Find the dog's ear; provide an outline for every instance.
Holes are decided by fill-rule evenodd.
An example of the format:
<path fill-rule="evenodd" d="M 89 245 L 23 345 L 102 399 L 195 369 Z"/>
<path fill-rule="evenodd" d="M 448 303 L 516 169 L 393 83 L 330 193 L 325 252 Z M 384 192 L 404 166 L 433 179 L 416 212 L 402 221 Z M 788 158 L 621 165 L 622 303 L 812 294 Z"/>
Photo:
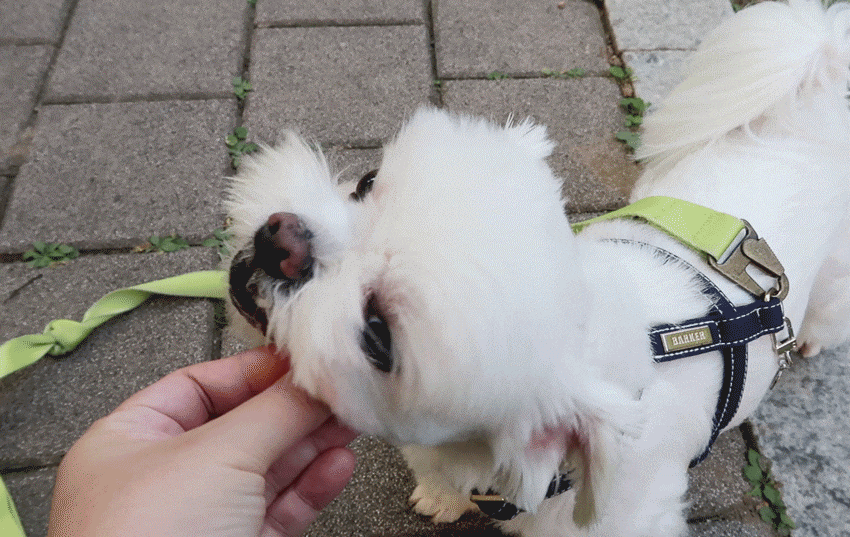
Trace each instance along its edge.
<path fill-rule="evenodd" d="M 509 134 L 516 144 L 520 147 L 534 159 L 542 160 L 550 156 L 556 144 L 548 138 L 547 130 L 545 126 L 541 125 L 536 125 L 530 118 L 526 118 L 517 124 L 513 124 L 512 118 L 509 118 L 504 130 Z"/>
<path fill-rule="evenodd" d="M 584 527 L 593 523 L 602 509 L 602 503 L 607 495 L 611 482 L 613 466 L 612 431 L 607 430 L 606 426 L 593 419 L 590 423 L 584 423 L 580 432 L 574 432 L 570 437 L 567 449 L 567 457 L 570 467 L 574 469 L 576 492 L 573 520 L 577 526 Z"/>

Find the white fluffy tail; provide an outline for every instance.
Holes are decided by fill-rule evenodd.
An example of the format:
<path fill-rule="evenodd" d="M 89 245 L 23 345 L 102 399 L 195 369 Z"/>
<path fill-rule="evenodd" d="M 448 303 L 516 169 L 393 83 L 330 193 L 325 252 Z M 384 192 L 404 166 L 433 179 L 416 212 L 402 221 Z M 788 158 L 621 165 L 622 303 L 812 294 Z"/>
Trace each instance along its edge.
<path fill-rule="evenodd" d="M 684 81 L 674 89 L 658 110 L 647 118 L 644 124 L 643 142 L 637 153 L 639 159 L 653 158 L 673 163 L 683 156 L 739 127 L 745 127 L 762 115 L 784 115 L 821 88 L 832 90 L 839 87 L 845 94 L 850 76 L 850 3 L 837 3 L 826 9 L 819 0 L 789 0 L 788 4 L 776 2 L 764 2 L 744 9 L 726 21 L 706 39 L 692 58 Z"/>

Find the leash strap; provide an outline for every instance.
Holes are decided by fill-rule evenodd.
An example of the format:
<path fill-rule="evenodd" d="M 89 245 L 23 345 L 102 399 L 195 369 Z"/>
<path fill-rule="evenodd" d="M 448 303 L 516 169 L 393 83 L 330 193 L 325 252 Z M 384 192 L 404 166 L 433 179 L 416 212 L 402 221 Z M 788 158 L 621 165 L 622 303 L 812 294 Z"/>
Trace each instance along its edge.
<path fill-rule="evenodd" d="M 5 342 L 0 348 L 0 379 L 37 361 L 46 355 L 60 356 L 73 350 L 97 327 L 116 316 L 134 309 L 154 294 L 184 297 L 224 299 L 227 292 L 226 272 L 209 270 L 190 273 L 146 283 L 112 292 L 103 297 L 90 308 L 79 322 L 65 319 L 55 320 L 48 324 L 43 333 L 23 336 Z M 4 537 L 24 537 L 25 534 L 13 502 L 5 485 L 0 478 L 0 534 Z"/>
<path fill-rule="evenodd" d="M 476 504 L 483 513 L 496 520 L 505 521 L 514 519 L 519 514 L 524 511 L 508 501 L 502 496 L 490 489 L 482 496 L 477 489 L 473 489 L 471 493 L 470 500 Z M 555 476 L 549 484 L 545 497 L 547 500 L 572 488 L 572 481 L 569 477 L 569 473 L 563 473 Z"/>
<path fill-rule="evenodd" d="M 55 356 L 66 354 L 75 348 L 97 327 L 116 316 L 127 312 L 139 306 L 153 294 L 184 297 L 224 299 L 227 293 L 226 272 L 209 270 L 189 273 L 142 284 L 111 292 L 103 297 L 87 310 L 81 321 L 62 319 L 51 321 L 42 333 L 23 336 L 7 341 L 0 348 L 0 378 L 31 364 L 48 354 Z"/>

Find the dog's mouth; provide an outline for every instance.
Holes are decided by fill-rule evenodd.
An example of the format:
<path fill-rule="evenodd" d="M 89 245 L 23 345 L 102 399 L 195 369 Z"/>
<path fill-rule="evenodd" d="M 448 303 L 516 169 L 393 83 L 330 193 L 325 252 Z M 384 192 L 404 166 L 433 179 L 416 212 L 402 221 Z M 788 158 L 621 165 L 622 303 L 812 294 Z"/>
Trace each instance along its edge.
<path fill-rule="evenodd" d="M 238 252 L 231 263 L 229 279 L 229 293 L 235 307 L 248 322 L 264 334 L 268 335 L 268 312 L 274 304 L 275 295 L 282 290 L 288 293 L 297 289 L 313 276 L 313 263 L 311 240 L 313 235 L 296 214 L 282 212 L 271 215 L 267 221 L 255 234 L 253 242 Z"/>

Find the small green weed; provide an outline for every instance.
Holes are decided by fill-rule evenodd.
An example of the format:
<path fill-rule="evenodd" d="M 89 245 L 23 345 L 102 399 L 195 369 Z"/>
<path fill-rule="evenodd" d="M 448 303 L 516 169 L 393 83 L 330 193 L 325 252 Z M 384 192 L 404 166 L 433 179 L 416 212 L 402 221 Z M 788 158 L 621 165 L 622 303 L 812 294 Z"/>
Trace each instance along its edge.
<path fill-rule="evenodd" d="M 79 252 L 76 248 L 64 244 L 48 243 L 40 241 L 35 241 L 31 250 L 26 251 L 23 255 L 23 259 L 29 262 L 30 266 L 37 268 L 42 268 L 50 266 L 57 263 L 62 263 L 79 257 Z"/>
<path fill-rule="evenodd" d="M 247 0 L 247 2 L 250 6 L 255 7 L 256 5 L 257 0 Z"/>
<path fill-rule="evenodd" d="M 622 98 L 619 104 L 627 114 L 624 126 L 631 130 L 626 130 L 616 133 L 616 138 L 629 146 L 632 150 L 636 150 L 640 144 L 640 134 L 634 129 L 642 124 L 644 114 L 650 104 L 637 97 Z"/>
<path fill-rule="evenodd" d="M 228 135 L 225 139 L 225 143 L 231 156 L 231 164 L 234 169 L 238 168 L 241 156 L 255 151 L 260 148 L 256 144 L 246 141 L 247 135 L 247 129 L 244 127 L 237 127 L 232 134 Z"/>
<path fill-rule="evenodd" d="M 165 237 L 153 236 L 149 237 L 148 242 L 149 244 L 138 248 L 135 250 L 142 252 L 146 252 L 150 251 L 170 253 L 183 249 L 189 248 L 188 242 L 175 234 Z"/>
<path fill-rule="evenodd" d="M 586 70 L 580 67 L 576 67 L 565 71 L 557 71 L 549 69 L 545 69 L 540 72 L 546 77 L 562 79 L 573 78 L 580 78 L 586 76 Z"/>
<path fill-rule="evenodd" d="M 617 81 L 622 82 L 631 81 L 633 74 L 633 69 L 626 67 L 626 68 L 618 66 L 609 66 L 609 72 Z"/>
<path fill-rule="evenodd" d="M 745 478 L 754 486 L 749 494 L 764 501 L 764 505 L 758 509 L 759 516 L 766 522 L 772 524 L 779 534 L 787 537 L 796 526 L 787 513 L 787 509 L 781 497 L 778 486 L 770 475 L 769 466 L 769 461 L 761 456 L 757 451 L 750 449 L 747 454 L 748 462 L 743 471 Z"/>
<path fill-rule="evenodd" d="M 247 93 L 253 90 L 251 83 L 239 76 L 237 76 L 232 78 L 232 84 L 234 89 L 234 93 L 239 100 L 244 100 L 247 95 Z"/>
<path fill-rule="evenodd" d="M 498 80 L 507 79 L 508 75 L 504 73 L 496 71 L 494 71 L 486 75 L 487 79 L 490 80 Z"/>
<path fill-rule="evenodd" d="M 640 145 L 640 134 L 636 132 L 628 131 L 620 131 L 615 134 L 617 139 L 629 146 L 632 150 L 636 150 Z"/>
<path fill-rule="evenodd" d="M 206 247 L 211 247 L 217 249 L 220 257 L 224 258 L 229 253 L 228 250 L 227 245 L 232 236 L 225 228 L 220 228 L 213 231 L 213 237 L 207 239 L 202 242 L 202 245 Z"/>
<path fill-rule="evenodd" d="M 637 97 L 632 97 L 630 98 L 624 98 L 620 100 L 620 105 L 627 112 L 626 127 L 635 127 L 642 124 L 643 116 L 650 104 Z"/>

